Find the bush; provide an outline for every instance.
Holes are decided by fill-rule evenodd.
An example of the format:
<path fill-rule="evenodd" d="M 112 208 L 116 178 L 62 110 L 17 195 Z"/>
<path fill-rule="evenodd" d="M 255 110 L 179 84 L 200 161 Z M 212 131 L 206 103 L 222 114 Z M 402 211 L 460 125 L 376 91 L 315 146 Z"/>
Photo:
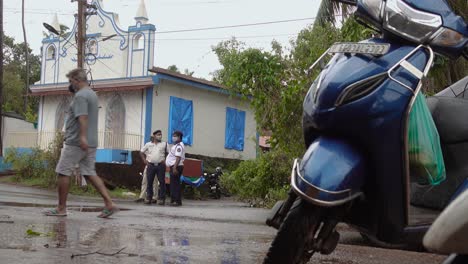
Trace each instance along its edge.
<path fill-rule="evenodd" d="M 274 150 L 263 154 L 256 159 L 242 162 L 234 172 L 221 176 L 221 182 L 223 186 L 233 193 L 238 194 L 241 199 L 249 201 L 255 205 L 265 206 L 269 206 L 273 204 L 277 201 L 285 198 L 289 189 L 289 178 L 292 168 L 292 158 L 278 150 Z"/>
<path fill-rule="evenodd" d="M 12 168 L 16 173 L 13 179 L 18 182 L 33 182 L 41 187 L 54 187 L 56 184 L 56 176 L 55 169 L 60 156 L 60 152 L 63 145 L 63 135 L 58 132 L 54 140 L 50 145 L 47 150 L 42 150 L 38 148 L 34 148 L 29 152 L 20 152 L 14 148 L 6 150 L 5 161 L 12 164 Z"/>

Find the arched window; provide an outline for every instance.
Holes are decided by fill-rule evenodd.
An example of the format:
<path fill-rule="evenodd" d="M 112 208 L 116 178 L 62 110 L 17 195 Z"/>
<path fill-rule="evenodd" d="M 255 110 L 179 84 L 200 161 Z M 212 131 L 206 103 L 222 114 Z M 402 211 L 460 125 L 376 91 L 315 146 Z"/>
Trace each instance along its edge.
<path fill-rule="evenodd" d="M 97 55 L 97 51 L 98 47 L 97 45 L 98 45 L 96 40 L 94 39 L 93 39 L 88 42 L 88 48 L 87 52 L 88 54 L 92 54 Z"/>
<path fill-rule="evenodd" d="M 60 102 L 57 107 L 55 117 L 55 131 L 62 131 L 64 130 L 65 120 L 66 114 L 68 113 L 70 105 L 71 100 L 70 97 L 66 96 L 67 97 L 62 97 Z"/>
<path fill-rule="evenodd" d="M 139 34 L 135 36 L 133 42 L 133 49 L 144 49 L 144 36 L 141 34 Z"/>
<path fill-rule="evenodd" d="M 114 149 L 125 149 L 125 123 L 126 111 L 124 102 L 119 94 L 115 94 L 110 100 L 107 106 L 106 111 L 105 128 L 104 147 Z"/>
<path fill-rule="evenodd" d="M 54 46 L 52 45 L 48 47 L 47 52 L 47 59 L 55 59 L 56 55 L 56 50 Z"/>

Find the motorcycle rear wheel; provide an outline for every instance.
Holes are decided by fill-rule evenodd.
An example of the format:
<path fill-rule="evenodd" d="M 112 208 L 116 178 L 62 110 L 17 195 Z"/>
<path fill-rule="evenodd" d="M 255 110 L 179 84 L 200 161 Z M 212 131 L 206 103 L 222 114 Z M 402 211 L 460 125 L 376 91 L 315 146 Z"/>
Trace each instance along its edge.
<path fill-rule="evenodd" d="M 295 201 L 295 202 L 280 227 L 276 236 L 273 241 L 265 258 L 263 264 L 282 264 L 286 263 L 291 264 L 304 264 L 309 261 L 312 254 L 308 253 L 310 244 L 313 240 L 319 226 L 321 217 L 319 208 L 315 207 L 300 199 Z"/>

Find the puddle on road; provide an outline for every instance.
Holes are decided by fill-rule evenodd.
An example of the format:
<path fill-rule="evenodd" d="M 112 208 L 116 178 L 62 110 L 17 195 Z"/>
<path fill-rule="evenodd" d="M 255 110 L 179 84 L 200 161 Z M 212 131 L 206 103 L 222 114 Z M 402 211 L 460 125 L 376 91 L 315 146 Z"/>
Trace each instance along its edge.
<path fill-rule="evenodd" d="M 57 205 L 53 204 L 46 204 L 28 203 L 12 202 L 8 202 L 0 201 L 0 206 L 19 207 L 25 207 L 46 208 L 53 208 Z M 103 207 L 82 206 L 70 206 L 66 209 L 68 210 L 82 212 L 101 212 L 103 209 Z M 133 209 L 123 208 L 119 208 L 120 211 L 128 211 Z"/>
<path fill-rule="evenodd" d="M 76 253 L 91 252 L 98 250 L 105 252 L 114 252 L 125 247 L 125 252 L 135 254 L 131 259 L 138 258 L 145 259 L 156 258 L 159 263 L 167 264 L 204 263 L 236 264 L 243 263 L 252 263 L 252 252 L 258 251 L 258 243 L 264 238 L 255 236 L 243 235 L 230 236 L 223 233 L 199 230 L 189 231 L 182 229 L 172 229 L 138 228 L 124 227 L 99 221 L 90 221 L 86 224 L 81 220 L 62 218 L 55 218 L 53 222 L 38 224 L 28 224 L 24 223 L 20 225 L 14 224 L 12 229 L 0 228 L 0 232 L 4 235 L 0 240 L 0 249 L 20 249 L 26 252 L 31 252 L 49 250 L 56 248 L 76 249 Z M 26 232 L 27 228 L 42 234 L 51 234 L 46 236 L 27 237 Z M 80 257 L 83 261 L 90 260 L 85 257 Z"/>

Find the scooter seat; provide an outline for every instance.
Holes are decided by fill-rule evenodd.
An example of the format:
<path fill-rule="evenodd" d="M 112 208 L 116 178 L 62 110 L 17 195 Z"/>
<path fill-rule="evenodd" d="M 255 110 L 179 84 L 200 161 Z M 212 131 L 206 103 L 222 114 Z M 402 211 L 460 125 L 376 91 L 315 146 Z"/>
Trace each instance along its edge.
<path fill-rule="evenodd" d="M 468 99 L 437 96 L 427 98 L 427 103 L 438 131 L 442 143 L 450 144 L 453 143 L 468 142 Z"/>

